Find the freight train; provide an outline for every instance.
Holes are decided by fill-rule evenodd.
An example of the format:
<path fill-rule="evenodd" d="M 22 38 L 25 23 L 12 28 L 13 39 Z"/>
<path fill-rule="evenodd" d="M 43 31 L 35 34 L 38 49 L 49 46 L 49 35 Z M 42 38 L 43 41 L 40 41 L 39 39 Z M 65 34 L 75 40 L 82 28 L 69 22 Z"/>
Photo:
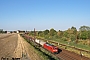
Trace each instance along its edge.
<path fill-rule="evenodd" d="M 36 39 L 25 34 L 26 35 L 21 35 L 29 41 L 29 42 L 32 41 L 37 44 L 41 46 L 45 49 L 51 52 L 52 53 L 58 53 L 58 47 L 57 47 L 53 45 L 43 41 L 38 39 Z"/>

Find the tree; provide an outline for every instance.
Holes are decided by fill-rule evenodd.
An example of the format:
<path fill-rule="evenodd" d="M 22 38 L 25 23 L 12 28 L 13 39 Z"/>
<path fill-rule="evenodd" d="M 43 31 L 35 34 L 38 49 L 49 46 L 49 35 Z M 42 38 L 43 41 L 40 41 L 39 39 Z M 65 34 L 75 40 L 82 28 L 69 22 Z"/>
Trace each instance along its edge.
<path fill-rule="evenodd" d="M 90 46 L 90 31 L 88 31 L 88 34 L 89 44 Z"/>
<path fill-rule="evenodd" d="M 89 35 L 90 27 L 88 26 L 82 26 L 78 29 L 80 30 L 80 38 L 85 40 L 86 39 L 90 38 L 89 37 Z"/>
<path fill-rule="evenodd" d="M 76 44 L 78 42 L 77 37 L 77 31 L 76 27 L 73 26 L 67 30 L 68 31 L 64 33 L 64 36 L 65 34 L 68 39 L 68 41 L 72 40 L 76 40 Z"/>
<path fill-rule="evenodd" d="M 76 27 L 73 27 L 72 25 L 71 29 L 73 32 L 73 34 L 71 38 L 73 38 L 73 40 L 76 40 L 76 45 L 78 43 L 77 34 L 78 36 Z"/>
<path fill-rule="evenodd" d="M 41 36 L 43 33 L 43 31 L 38 31 L 38 36 Z"/>
<path fill-rule="evenodd" d="M 72 30 L 74 35 L 78 34 L 77 33 L 77 30 L 75 26 L 74 28 L 72 25 L 71 30 Z"/>
<path fill-rule="evenodd" d="M 45 30 L 44 33 L 44 35 L 48 35 L 49 31 L 50 30 Z"/>
<path fill-rule="evenodd" d="M 88 35 L 87 31 L 83 31 L 80 36 L 80 38 L 86 40 L 88 37 Z"/>
<path fill-rule="evenodd" d="M 59 38 L 63 36 L 63 32 L 59 30 L 57 33 L 57 35 Z"/>
<path fill-rule="evenodd" d="M 0 29 L 0 33 L 3 33 L 3 29 Z"/>
<path fill-rule="evenodd" d="M 88 26 L 82 26 L 78 29 L 81 31 L 90 31 L 90 27 Z"/>
<path fill-rule="evenodd" d="M 47 28 L 44 32 L 43 30 L 45 39 L 48 39 L 49 37 L 49 30 Z"/>
<path fill-rule="evenodd" d="M 67 38 L 69 38 L 69 33 L 66 31 L 64 31 L 63 36 Z"/>
<path fill-rule="evenodd" d="M 56 33 L 56 29 L 55 31 L 52 27 L 52 29 L 50 29 L 49 35 L 52 36 L 54 36 Z"/>
<path fill-rule="evenodd" d="M 75 35 L 73 34 L 71 34 L 70 37 L 71 41 L 75 41 L 76 39 Z"/>

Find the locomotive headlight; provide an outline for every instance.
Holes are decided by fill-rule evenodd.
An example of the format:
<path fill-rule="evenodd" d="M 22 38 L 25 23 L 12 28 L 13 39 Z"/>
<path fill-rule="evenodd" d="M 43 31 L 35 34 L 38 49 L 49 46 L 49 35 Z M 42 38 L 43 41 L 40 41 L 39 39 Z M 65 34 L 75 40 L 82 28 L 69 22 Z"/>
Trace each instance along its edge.
<path fill-rule="evenodd" d="M 55 51 L 57 51 L 56 49 Z"/>
<path fill-rule="evenodd" d="M 56 51 L 58 50 L 54 50 L 52 51 Z"/>

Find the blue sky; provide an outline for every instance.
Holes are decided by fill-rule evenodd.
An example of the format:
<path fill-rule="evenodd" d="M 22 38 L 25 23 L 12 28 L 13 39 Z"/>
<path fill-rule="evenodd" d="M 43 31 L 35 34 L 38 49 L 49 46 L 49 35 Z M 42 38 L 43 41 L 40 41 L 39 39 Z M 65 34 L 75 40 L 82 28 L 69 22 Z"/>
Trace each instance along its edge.
<path fill-rule="evenodd" d="M 90 0 L 0 0 L 0 28 L 4 29 L 5 30 L 34 30 L 32 29 L 36 28 L 36 30 L 43 30 L 53 28 L 57 30 L 66 30 L 71 27 L 74 26 L 78 29 L 79 27 L 83 25 L 90 26 Z"/>

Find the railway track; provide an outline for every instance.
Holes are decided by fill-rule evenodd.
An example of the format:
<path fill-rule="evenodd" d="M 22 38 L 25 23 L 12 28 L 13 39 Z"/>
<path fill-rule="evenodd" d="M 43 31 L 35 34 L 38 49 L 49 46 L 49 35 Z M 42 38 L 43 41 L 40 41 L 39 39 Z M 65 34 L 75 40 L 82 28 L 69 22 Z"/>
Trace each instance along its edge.
<path fill-rule="evenodd" d="M 57 55 L 57 57 L 62 58 L 63 60 L 90 60 L 90 58 L 81 55 L 81 54 L 76 54 L 77 53 L 71 52 L 64 49 L 62 49 L 63 52 L 60 53 L 60 54 Z M 66 46 L 78 50 L 79 52 L 87 52 L 87 53 L 90 53 L 90 51 L 83 50 L 75 47 L 71 47 L 71 46 L 69 46 L 52 41 L 49 40 L 48 42 L 59 46 Z M 69 52 L 66 54 L 65 51 Z M 65 57 L 63 57 L 63 54 Z M 47 40 L 45 40 L 47 42 Z M 66 57 L 67 59 L 65 59 Z M 61 49 L 61 48 L 60 48 Z M 67 57 L 68 57 L 68 58 Z M 68 59 L 69 58 L 69 59 Z"/>
<path fill-rule="evenodd" d="M 60 49 L 63 50 L 58 54 L 54 55 L 63 60 L 90 60 L 90 58 L 85 57 L 72 52 L 68 51 L 64 49 Z"/>
<path fill-rule="evenodd" d="M 68 51 L 64 49 L 59 48 L 63 51 L 58 54 L 54 56 L 58 57 L 59 59 L 66 60 L 90 60 L 90 58 L 88 58 L 84 56 L 77 54 L 73 52 Z M 61 44 L 60 43 L 58 44 L 57 42 L 49 41 L 48 42 L 58 45 L 65 46 L 67 45 Z M 84 50 L 73 47 L 71 47 L 80 51 L 83 51 Z M 90 53 L 89 51 L 85 51 L 85 52 L 86 52 Z"/>
<path fill-rule="evenodd" d="M 61 53 L 56 55 L 57 57 L 63 60 L 78 60 L 78 59 L 67 54 L 63 52 L 61 52 Z"/>
<path fill-rule="evenodd" d="M 90 58 L 85 57 L 81 55 L 77 54 L 73 52 L 68 51 L 64 49 L 59 48 L 62 50 L 59 54 L 54 55 L 57 57 L 61 60 L 90 60 Z M 59 43 L 53 42 L 51 43 L 57 44 Z M 60 43 L 59 45 L 61 45 Z M 65 46 L 64 44 L 63 46 Z M 50 42 L 49 41 L 49 43 L 50 43 Z"/>

